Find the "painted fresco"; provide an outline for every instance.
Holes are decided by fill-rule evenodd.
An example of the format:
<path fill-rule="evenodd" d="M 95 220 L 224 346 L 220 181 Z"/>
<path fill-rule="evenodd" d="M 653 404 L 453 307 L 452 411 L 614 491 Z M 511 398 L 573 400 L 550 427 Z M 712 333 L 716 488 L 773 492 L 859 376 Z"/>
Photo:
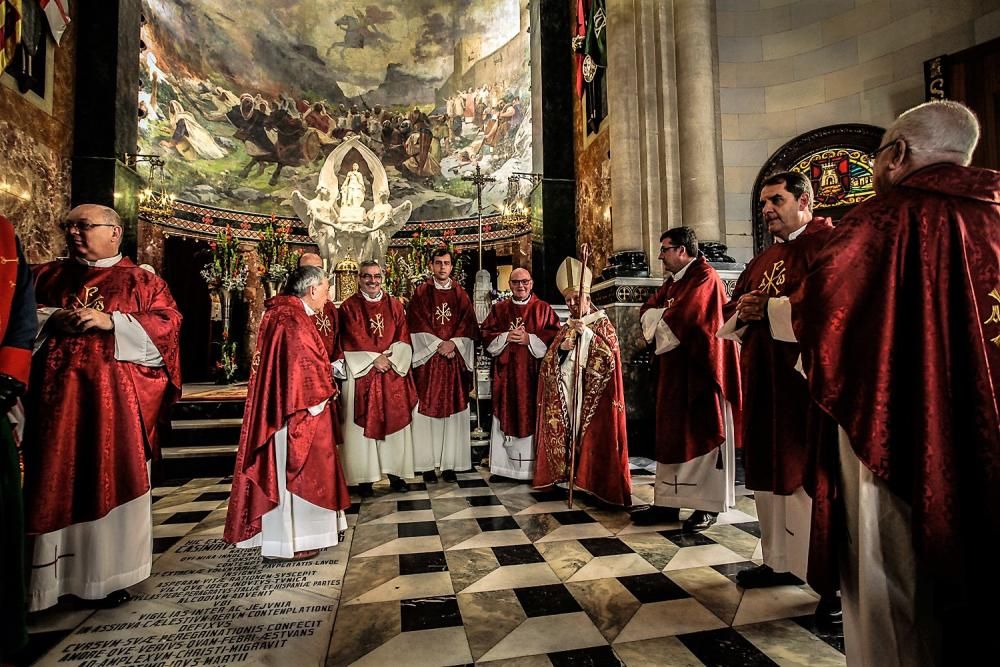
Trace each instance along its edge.
<path fill-rule="evenodd" d="M 207 205 L 266 213 L 291 214 L 291 194 L 295 189 L 313 197 L 324 158 L 348 137 L 356 136 L 379 156 L 388 171 L 393 205 L 410 199 L 415 221 L 471 216 L 476 213 L 475 188 L 465 179 L 478 165 L 497 180 L 484 190 L 484 214 L 500 211 L 511 172 L 531 172 L 531 143 L 529 47 L 526 0 L 392 0 L 374 4 L 369 0 L 143 0 L 146 20 L 143 30 L 140 151 L 164 156 L 169 189 L 180 199 Z"/>

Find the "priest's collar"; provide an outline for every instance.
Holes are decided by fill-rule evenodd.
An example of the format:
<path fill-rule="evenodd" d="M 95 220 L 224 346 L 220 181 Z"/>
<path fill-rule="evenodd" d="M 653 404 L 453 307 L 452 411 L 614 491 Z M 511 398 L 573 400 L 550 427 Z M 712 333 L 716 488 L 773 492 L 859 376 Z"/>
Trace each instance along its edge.
<path fill-rule="evenodd" d="M 363 291 L 359 292 L 367 302 L 377 302 L 382 300 L 384 293 L 381 289 L 376 297 L 372 297 Z"/>
<path fill-rule="evenodd" d="M 528 296 L 524 301 L 519 300 L 512 296 L 511 299 L 514 304 L 519 305 L 523 305 L 527 304 L 530 300 L 532 295 L 530 292 Z"/>
<path fill-rule="evenodd" d="M 314 310 L 300 297 L 300 300 L 302 303 L 308 316 L 312 316 L 316 314 L 316 311 Z"/>
<path fill-rule="evenodd" d="M 432 278 L 433 282 L 436 289 L 445 290 L 451 289 L 452 285 L 452 280 L 449 278 L 446 282 L 442 283 L 435 278 Z"/>
<path fill-rule="evenodd" d="M 698 257 L 695 257 L 690 260 L 682 269 L 675 273 L 674 273 L 673 277 L 675 282 L 681 280 L 685 274 L 687 270 L 691 265 Z"/>
<path fill-rule="evenodd" d="M 123 259 L 120 253 L 114 256 L 106 258 L 91 261 L 79 256 L 73 258 L 79 263 L 90 267 L 99 268 L 105 268 L 113 266 Z"/>
<path fill-rule="evenodd" d="M 792 241 L 803 233 L 808 225 L 807 223 L 789 234 L 787 240 Z"/>

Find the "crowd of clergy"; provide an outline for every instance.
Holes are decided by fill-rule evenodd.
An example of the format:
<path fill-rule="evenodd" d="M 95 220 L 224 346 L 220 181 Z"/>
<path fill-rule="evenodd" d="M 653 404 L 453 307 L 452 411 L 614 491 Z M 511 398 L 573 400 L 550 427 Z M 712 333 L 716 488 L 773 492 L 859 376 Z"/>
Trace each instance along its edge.
<path fill-rule="evenodd" d="M 537 489 L 572 490 L 591 503 L 630 511 L 632 522 L 686 532 L 706 530 L 734 505 L 737 448 L 759 518 L 763 563 L 737 573 L 741 588 L 809 584 L 819 596 L 817 622 L 843 625 L 849 665 L 930 665 L 953 661 L 987 634 L 976 604 L 996 590 L 985 542 L 1000 533 L 995 508 L 1000 505 L 1000 173 L 968 166 L 979 137 L 978 121 L 965 106 L 933 101 L 905 112 L 891 125 L 871 158 L 876 194 L 837 223 L 815 214 L 811 180 L 796 171 L 776 173 L 764 180 L 758 203 L 774 243 L 748 263 L 730 296 L 690 227 L 670 227 L 660 238 L 659 259 L 667 279 L 640 309 L 641 335 L 656 357 L 655 480 L 651 505 L 634 507 L 626 429 L 627 407 L 618 334 L 606 313 L 590 304 L 591 271 L 577 259 L 566 258 L 555 277 L 570 314 L 565 323 L 536 295 L 530 271 L 517 267 L 508 277 L 512 296 L 495 303 L 481 323 L 465 290 L 451 278 L 454 256 L 445 246 L 432 252 L 430 276 L 405 303 L 382 290 L 383 268 L 373 260 L 359 263 L 357 292 L 335 308 L 319 256 L 305 254 L 280 295 L 266 301 L 255 352 L 223 539 L 239 548 L 259 549 L 263 559 L 305 560 L 344 539 L 352 493 L 368 498 L 384 478 L 392 492 L 407 492 L 409 478 L 445 485 L 472 468 L 470 407 L 477 346 L 492 359 L 491 481 L 522 481 Z M 67 594 L 108 607 L 130 599 L 126 589 L 148 577 L 152 566 L 150 461 L 156 459 L 164 416 L 180 392 L 179 313 L 164 281 L 121 255 L 122 223 L 111 208 L 83 204 L 63 221 L 70 258 L 28 268 L 10 222 L 0 219 L 0 409 L 3 623 L 4 650 L 24 642 L 24 613 L 51 607 Z"/>

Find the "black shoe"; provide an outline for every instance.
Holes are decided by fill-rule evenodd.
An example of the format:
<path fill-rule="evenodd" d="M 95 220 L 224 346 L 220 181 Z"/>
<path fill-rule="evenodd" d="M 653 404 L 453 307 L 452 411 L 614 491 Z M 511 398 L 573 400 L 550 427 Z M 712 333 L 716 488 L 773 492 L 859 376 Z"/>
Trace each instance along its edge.
<path fill-rule="evenodd" d="M 650 525 L 670 523 L 674 523 L 679 521 L 679 509 L 675 508 L 658 506 L 646 506 L 643 508 L 636 508 L 631 513 L 631 520 L 634 525 Z"/>
<path fill-rule="evenodd" d="M 684 532 L 696 532 L 704 530 L 715 524 L 718 516 L 718 512 L 708 512 L 699 510 L 695 510 L 687 520 L 685 520 L 682 527 Z"/>
<path fill-rule="evenodd" d="M 436 474 L 434 470 L 430 470 L 422 473 L 423 481 L 426 483 L 437 483 L 438 479 Z"/>
<path fill-rule="evenodd" d="M 830 626 L 841 626 L 843 623 L 843 617 L 841 600 L 836 593 L 823 596 L 820 600 L 815 611 L 815 618 L 817 625 L 829 627 Z"/>
<path fill-rule="evenodd" d="M 804 582 L 790 572 L 775 572 L 772 568 L 767 565 L 760 565 L 760 566 L 744 569 L 737 573 L 737 583 L 745 589 L 762 588 L 789 585 L 800 585 Z"/>
<path fill-rule="evenodd" d="M 442 480 L 445 482 L 457 482 L 457 476 L 454 470 L 442 470 Z"/>
<path fill-rule="evenodd" d="M 102 609 L 111 609 L 116 608 L 125 603 L 133 599 L 130 593 L 124 589 L 114 591 L 101 600 L 94 601 L 94 607 Z"/>
<path fill-rule="evenodd" d="M 358 495 L 363 498 L 372 497 L 374 494 L 373 483 L 360 483 L 357 488 L 358 488 Z"/>
<path fill-rule="evenodd" d="M 390 489 L 404 493 L 410 491 L 408 484 L 400 477 L 393 475 L 388 475 Z"/>

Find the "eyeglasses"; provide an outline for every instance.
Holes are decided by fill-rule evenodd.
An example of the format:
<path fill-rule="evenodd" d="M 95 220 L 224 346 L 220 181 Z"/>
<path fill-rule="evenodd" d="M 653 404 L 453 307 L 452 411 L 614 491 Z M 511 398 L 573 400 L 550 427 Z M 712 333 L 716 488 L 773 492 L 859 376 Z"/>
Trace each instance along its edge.
<path fill-rule="evenodd" d="M 873 164 L 880 153 L 893 146 L 900 140 L 896 139 L 881 146 L 868 154 L 869 160 Z"/>
<path fill-rule="evenodd" d="M 533 281 L 530 279 L 523 279 L 517 280 L 509 280 L 509 285 L 528 285 Z"/>
<path fill-rule="evenodd" d="M 680 250 L 678 249 L 685 247 L 683 246 L 661 246 L 658 254 L 662 254 L 668 251 L 673 250 Z"/>
<path fill-rule="evenodd" d="M 97 227 L 115 227 L 119 225 L 107 223 L 93 223 L 73 221 L 66 221 L 58 224 L 58 226 L 65 232 L 75 229 L 81 232 L 88 232 Z"/>

